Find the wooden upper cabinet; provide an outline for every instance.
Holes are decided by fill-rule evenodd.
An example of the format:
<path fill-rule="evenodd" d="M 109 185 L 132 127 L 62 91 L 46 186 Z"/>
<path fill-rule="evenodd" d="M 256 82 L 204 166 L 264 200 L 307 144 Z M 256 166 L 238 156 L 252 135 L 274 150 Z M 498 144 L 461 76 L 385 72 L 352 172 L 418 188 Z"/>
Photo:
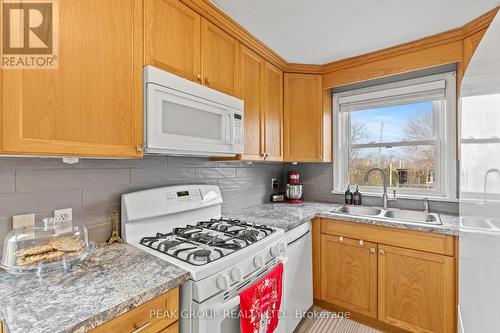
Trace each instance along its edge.
<path fill-rule="evenodd" d="M 268 161 L 283 161 L 283 72 L 271 64 L 266 61 L 264 70 L 263 89 L 264 134 L 264 152 Z"/>
<path fill-rule="evenodd" d="M 379 283 L 378 296 L 379 320 L 413 332 L 434 332 L 449 333 L 454 332 L 455 310 L 454 262 L 454 258 L 446 256 L 417 251 L 386 245 L 379 245 L 379 266 L 378 273 Z"/>
<path fill-rule="evenodd" d="M 338 236 L 327 235 L 323 234 L 321 238 L 321 299 L 344 308 L 349 309 L 373 318 L 377 318 L 377 244 Z"/>
<path fill-rule="evenodd" d="M 4 154 L 59 155 L 121 157 L 141 157 L 142 138 L 142 0 L 124 0 L 116 1 L 87 0 L 83 1 L 59 1 L 59 42 L 58 69 L 31 69 L 2 70 L 2 148 Z"/>
<path fill-rule="evenodd" d="M 145 24 L 144 42 L 145 64 L 154 66 L 165 70 L 177 75 L 196 82 L 201 82 L 201 16 L 178 0 L 146 0 L 144 10 L 145 16 L 144 20 Z"/>
<path fill-rule="evenodd" d="M 244 100 L 245 146 L 244 154 L 235 159 L 250 160 L 282 161 L 282 141 L 283 106 L 282 102 L 283 96 L 283 72 L 269 63 L 245 46 L 241 46 L 240 62 L 241 64 L 241 90 L 240 97 Z"/>
<path fill-rule="evenodd" d="M 285 73 L 284 82 L 284 160 L 292 162 L 320 162 L 324 161 L 323 149 L 324 151 L 323 140 L 324 131 L 323 124 L 323 100 L 322 79 L 322 75 L 305 74 Z"/>
<path fill-rule="evenodd" d="M 240 92 L 240 45 L 238 41 L 221 29 L 205 19 L 202 19 L 201 25 L 202 75 L 203 84 L 219 91 L 238 97 Z"/>
<path fill-rule="evenodd" d="M 244 154 L 243 159 L 257 160 L 263 158 L 263 139 L 264 131 L 261 125 L 263 118 L 263 114 L 262 110 L 263 104 L 263 78 L 265 62 L 261 57 L 243 45 L 241 48 L 241 97 L 244 101 Z"/>

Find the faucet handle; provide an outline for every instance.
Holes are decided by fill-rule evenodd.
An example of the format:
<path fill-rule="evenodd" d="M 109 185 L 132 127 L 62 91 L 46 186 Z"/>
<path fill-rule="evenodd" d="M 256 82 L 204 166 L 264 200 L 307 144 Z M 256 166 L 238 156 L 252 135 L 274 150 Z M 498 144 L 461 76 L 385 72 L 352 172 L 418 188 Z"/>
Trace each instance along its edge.
<path fill-rule="evenodd" d="M 393 200 L 397 200 L 397 190 L 395 189 L 393 189 Z"/>

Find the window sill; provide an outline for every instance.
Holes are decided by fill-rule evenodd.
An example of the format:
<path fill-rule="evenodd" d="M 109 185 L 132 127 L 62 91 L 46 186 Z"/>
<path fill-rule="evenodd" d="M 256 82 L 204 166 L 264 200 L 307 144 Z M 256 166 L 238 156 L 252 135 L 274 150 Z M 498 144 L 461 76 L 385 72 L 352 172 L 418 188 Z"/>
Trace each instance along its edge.
<path fill-rule="evenodd" d="M 459 198 L 444 197 L 438 196 L 413 195 L 409 194 L 402 194 L 398 193 L 396 197 L 396 198 L 400 199 L 417 200 L 421 200 L 425 198 L 426 198 L 430 201 L 449 202 L 453 203 L 457 203 L 459 202 Z M 382 193 L 365 192 L 361 192 L 362 196 L 369 197 L 376 197 L 380 198 L 382 197 Z M 343 195 L 346 193 L 342 192 L 333 190 L 330 192 L 333 194 L 339 195 Z M 388 193 L 389 200 L 390 199 L 392 198 L 392 193 Z"/>

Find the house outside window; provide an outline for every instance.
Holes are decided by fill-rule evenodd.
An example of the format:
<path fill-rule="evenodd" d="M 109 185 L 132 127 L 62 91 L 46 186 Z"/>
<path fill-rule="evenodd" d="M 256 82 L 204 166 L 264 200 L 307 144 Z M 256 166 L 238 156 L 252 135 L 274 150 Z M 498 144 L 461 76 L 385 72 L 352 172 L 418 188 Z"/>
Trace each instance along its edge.
<path fill-rule="evenodd" d="M 344 192 L 348 184 L 358 184 L 363 192 L 376 194 L 382 191 L 383 180 L 381 173 L 372 173 L 366 184 L 363 178 L 369 169 L 375 167 L 383 169 L 388 175 L 389 187 L 404 196 L 456 198 L 456 72 L 451 72 L 338 93 L 333 95 L 334 119 L 334 192 L 339 193 Z"/>

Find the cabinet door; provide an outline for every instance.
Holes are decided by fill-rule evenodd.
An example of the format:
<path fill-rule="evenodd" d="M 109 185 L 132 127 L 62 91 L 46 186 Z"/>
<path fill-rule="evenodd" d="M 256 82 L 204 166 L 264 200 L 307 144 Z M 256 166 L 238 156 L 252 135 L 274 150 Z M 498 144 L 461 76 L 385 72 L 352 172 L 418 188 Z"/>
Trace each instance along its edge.
<path fill-rule="evenodd" d="M 264 150 L 267 155 L 266 160 L 271 161 L 283 161 L 283 76 L 283 72 L 271 64 L 266 61 L 264 72 L 264 83 L 263 87 L 264 103 Z"/>
<path fill-rule="evenodd" d="M 284 98 L 284 157 L 285 161 L 298 162 L 318 162 L 322 161 L 322 144 L 323 132 L 322 119 L 323 115 L 322 100 L 323 93 L 322 88 L 322 79 L 321 75 L 285 73 L 284 85 L 285 89 Z"/>
<path fill-rule="evenodd" d="M 263 158 L 263 139 L 264 131 L 260 128 L 263 121 L 263 113 L 261 112 L 263 101 L 263 88 L 263 77 L 265 62 L 262 58 L 252 51 L 242 45 L 241 52 L 241 97 L 244 101 L 244 154 L 243 159 L 259 160 Z"/>
<path fill-rule="evenodd" d="M 453 270 L 455 258 L 446 256 L 417 251 L 379 244 L 379 283 L 378 296 L 379 320 L 413 332 L 454 332 L 454 275 Z"/>
<path fill-rule="evenodd" d="M 235 96 L 239 96 L 240 80 L 240 63 L 239 59 L 240 53 L 240 47 L 239 42 L 221 29 L 204 19 L 202 21 L 202 53 L 203 81 L 204 85 L 228 94 Z"/>
<path fill-rule="evenodd" d="M 142 0 L 122 0 L 108 1 L 96 0 L 74 1 L 59 1 L 59 37 L 58 69 L 37 70 L 29 69 L 2 70 L 2 107 L 3 153 L 14 154 L 137 157 L 143 156 L 139 147 L 142 143 Z"/>
<path fill-rule="evenodd" d="M 321 234 L 321 296 L 322 300 L 335 304 L 347 309 L 375 318 L 377 317 L 377 244 L 336 236 Z"/>
<path fill-rule="evenodd" d="M 161 68 L 172 73 L 193 81 L 201 82 L 201 16 L 178 0 L 147 0 L 145 3 L 145 32 L 144 36 L 145 50 L 145 64 Z"/>

